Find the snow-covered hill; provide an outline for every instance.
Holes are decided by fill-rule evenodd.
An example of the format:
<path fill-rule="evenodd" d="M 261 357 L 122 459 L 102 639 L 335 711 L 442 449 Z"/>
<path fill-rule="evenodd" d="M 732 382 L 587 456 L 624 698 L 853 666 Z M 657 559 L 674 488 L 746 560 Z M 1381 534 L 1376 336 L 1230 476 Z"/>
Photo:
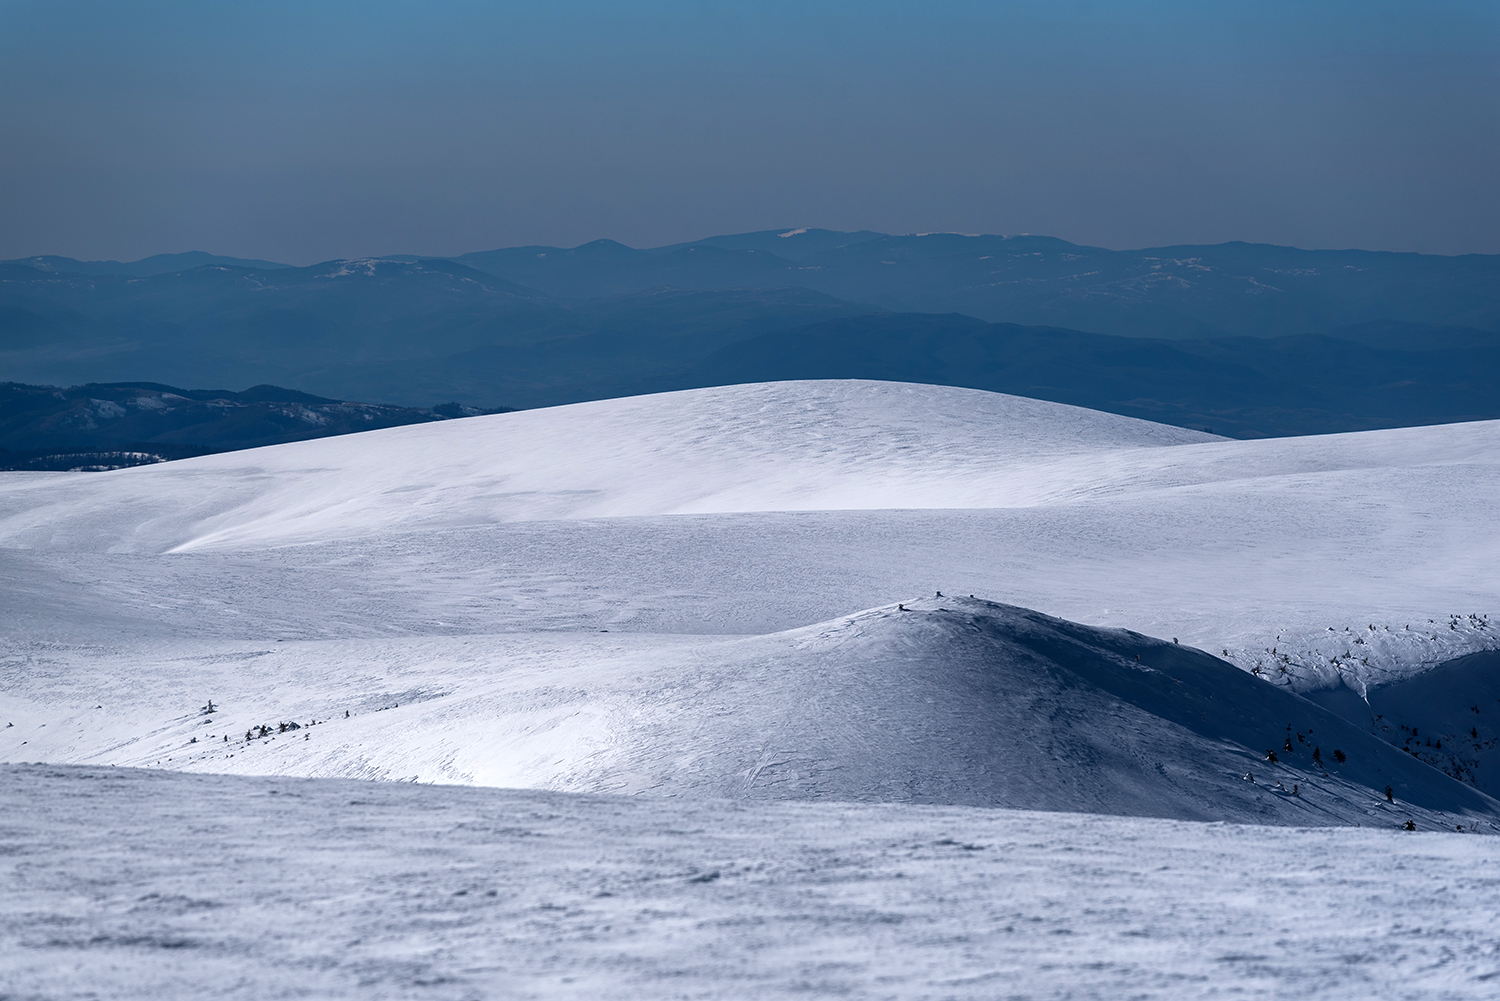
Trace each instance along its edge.
<path fill-rule="evenodd" d="M 1499 648 L 1496 518 L 1500 484 L 1500 422 L 1263 441 L 1234 441 L 1054 404 L 948 388 L 857 381 L 734 386 L 395 429 L 91 476 L 0 476 L 0 556 L 13 587 L 1 612 L 4 708 L 28 730 L 0 729 L 0 760 L 110 761 L 318 774 L 420 777 L 575 788 L 739 793 L 725 783 L 777 749 L 749 740 L 813 699 L 789 680 L 842 662 L 832 650 L 812 657 L 785 632 L 924 593 L 975 594 L 1082 622 L 1182 640 L 1261 676 L 1248 691 L 1330 693 L 1324 701 L 1363 727 L 1361 697 L 1453 659 Z M 628 714 L 640 682 L 679 692 L 743 658 L 787 664 L 757 716 L 754 692 L 734 691 L 746 734 L 696 771 L 629 757 L 662 721 Z M 1204 817 L 1204 800 L 1176 797 L 1151 774 L 1134 794 L 1089 800 L 1084 787 L 1125 787 L 1079 765 L 1044 775 L 1055 795 L 1007 803 Z M 230 743 L 251 724 L 324 719 L 352 707 L 347 739 L 327 740 L 338 720 L 300 733 L 300 743 L 256 738 L 241 750 L 182 748 L 194 709 L 214 697 L 235 715 Z M 1402 703 L 1422 706 L 1422 727 L 1471 757 L 1491 738 L 1500 704 L 1471 707 L 1436 689 Z M 966 801 L 942 775 L 983 758 L 971 749 L 927 762 L 873 757 L 906 777 L 905 799 Z M 908 621 L 881 635 L 892 669 L 948 662 L 950 647 Z M 836 705 L 793 726 L 847 737 L 813 756 L 840 775 L 856 733 L 836 729 Z M 1256 816 L 1239 761 L 1211 767 L 1235 780 L 1214 799 L 1221 816 Z M 539 705 L 547 726 L 484 730 L 474 723 L 498 706 Z M 1002 756 L 1016 756 L 1064 724 L 1035 717 Z M 1432 749 L 1427 759 L 1489 789 L 1483 770 Z M 1122 747 L 1131 726 L 1100 723 L 1091 739 Z M 1173 761 L 1210 761 L 1199 735 L 1177 749 Z M 443 737 L 443 705 L 462 705 L 452 742 Z M 833 785 L 829 796 L 878 796 L 874 785 Z M 781 634 L 720 644 L 703 634 Z M 1113 719 L 1096 690 L 1085 717 Z M 139 692 L 110 685 L 138 665 Z M 704 708 L 683 694 L 679 722 Z M 559 747 L 552 770 L 531 768 Z M 634 718 L 628 741 L 608 735 Z M 390 703 L 378 726 L 365 713 Z M 412 705 L 436 692 L 469 693 Z"/>
<path fill-rule="evenodd" d="M 665 631 L 762 631 L 795 626 L 945 585 L 1076 619 L 1178 636 L 1300 688 L 1383 681 L 1497 644 L 1483 617 L 1500 607 L 1500 581 L 1490 570 L 1500 558 L 1500 421 L 1293 439 L 1233 441 L 1054 404 L 952 388 L 857 382 L 815 382 L 745 386 L 618 400 L 307 442 L 97 476 L 0 475 L 0 539 L 19 573 L 56 559 L 89 580 L 115 581 L 89 615 L 114 619 L 135 581 L 147 586 L 153 606 L 220 598 L 213 553 L 235 565 L 239 588 L 280 594 L 289 571 L 364 563 L 359 575 L 308 583 L 359 599 L 381 626 L 400 615 L 381 599 L 400 591 L 400 605 L 441 606 L 432 618 L 449 622 L 479 587 L 485 603 L 519 605 L 526 617 L 468 616 L 465 631 L 529 628 L 539 614 L 551 626 L 621 619 Z M 169 552 L 201 556 L 198 561 L 123 558 Z M 272 547 L 301 544 L 297 557 L 266 556 Z M 300 613 L 239 607 L 254 618 Z M 65 574 L 42 568 L 36 587 Z"/>
<path fill-rule="evenodd" d="M 46 710 L 57 679 L 33 682 L 0 704 L 21 726 L 0 731 L 0 759 L 152 766 L 235 773 L 343 776 L 706 798 L 921 802 L 1306 825 L 1344 823 L 1500 830 L 1500 805 L 1326 710 L 1193 649 L 1119 630 L 1101 630 L 978 599 L 935 596 L 782 633 L 705 643 L 506 642 L 488 638 L 390 645 L 322 643 L 149 659 L 135 654 L 70 664 L 68 684 L 100 702 L 65 715 Z"/>
<path fill-rule="evenodd" d="M 519 521 L 732 512 L 901 508 L 984 508 L 1028 505 L 1077 487 L 1095 457 L 1110 451 L 1220 440 L 1201 433 L 1058 404 L 969 390 L 875 382 L 831 381 L 737 386 L 614 400 L 472 419 L 460 430 L 413 427 L 227 454 L 167 465 L 158 475 L 41 481 L 16 477 L 0 481 L 0 542 L 30 547 L 146 552 L 255 548 L 419 529 Z"/>

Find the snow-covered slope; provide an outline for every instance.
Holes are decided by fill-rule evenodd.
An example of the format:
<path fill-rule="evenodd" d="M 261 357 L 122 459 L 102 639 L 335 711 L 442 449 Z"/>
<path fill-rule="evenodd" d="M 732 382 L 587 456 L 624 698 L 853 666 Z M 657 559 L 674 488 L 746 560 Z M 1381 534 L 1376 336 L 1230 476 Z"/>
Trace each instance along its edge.
<path fill-rule="evenodd" d="M 1475 823 L 1500 832 L 1500 805 L 1306 700 L 1195 650 L 1119 630 L 1101 630 L 973 598 L 936 597 L 868 611 L 780 634 L 696 644 L 517 643 L 409 644 L 372 652 L 363 644 L 325 644 L 169 658 L 165 664 L 99 665 L 70 679 L 100 701 L 67 715 L 45 711 L 46 683 L 0 704 L 21 726 L 0 731 L 0 759 L 140 765 L 255 774 L 331 775 L 691 797 L 905 801 L 1292 824 L 1373 823 L 1394 826 L 1410 818 L 1441 829 Z"/>
<path fill-rule="evenodd" d="M 1217 440 L 1210 435 L 1053 403 L 969 390 L 862 381 L 828 381 L 739 386 L 638 397 L 469 419 L 444 426 L 416 426 L 230 453 L 92 478 L 0 479 L 0 543 L 27 546 L 143 551 L 257 547 L 432 527 L 529 520 L 747 511 L 994 507 L 1028 504 L 1076 485 L 1080 467 L 1030 471 L 1032 465 L 1062 456 L 1091 458 L 1102 452 Z"/>
<path fill-rule="evenodd" d="M 1499 612 L 1500 422 L 1263 441 L 1237 442 L 1058 405 L 965 390 L 866 382 L 818 382 L 729 387 L 402 428 L 105 474 L 0 476 L 0 561 L 12 588 L 0 610 L 0 704 L 30 731 L 0 730 L 0 759 L 138 762 L 327 774 L 443 778 L 595 789 L 624 788 L 733 791 L 722 783 L 745 769 L 746 737 L 695 786 L 659 762 L 628 759 L 644 737 L 614 743 L 606 725 L 628 719 L 635 679 L 689 677 L 795 634 L 720 645 L 692 634 L 776 633 L 936 589 L 1002 600 L 1085 623 L 1183 639 L 1291 691 L 1316 692 L 1358 724 L 1364 695 L 1451 660 L 1500 647 L 1490 613 Z M 567 697 L 534 695 L 564 680 L 581 692 L 615 692 L 605 709 L 590 702 L 546 730 L 567 746 L 564 771 L 515 769 L 532 751 L 464 724 L 451 745 L 433 720 L 409 726 L 417 695 L 494 683 L 494 705 L 573 706 Z M 301 750 L 262 740 L 245 750 L 177 753 L 175 723 L 212 697 L 257 723 L 317 717 L 382 699 L 403 704 L 369 736 L 310 751 L 335 724 L 302 733 Z M 1435 689 L 1408 725 L 1443 734 L 1445 753 L 1472 727 L 1475 747 L 1497 738 L 1488 703 L 1473 721 L 1451 691 Z M 1025 800 L 1032 805 L 1150 812 L 1153 798 L 1174 816 L 1202 816 L 1201 805 L 1154 786 L 1136 798 Z M 178 660 L 163 698 L 108 689 L 107 679 L 170 649 Z M 952 758 L 930 766 L 887 754 L 885 768 L 916 767 L 909 799 L 939 789 Z M 412 665 L 455 657 L 453 643 L 470 651 L 426 682 L 399 681 Z M 809 706 L 808 696 L 780 674 L 765 698 Z M 928 640 L 898 632 L 886 644 L 942 661 Z M 253 666 L 304 656 L 300 683 Z M 1247 816 L 1243 787 L 1223 791 L 1222 815 Z M 541 671 L 512 691 L 514 657 Z M 1188 742 L 1177 758 L 1205 762 L 1219 753 Z M 245 653 L 257 654 L 224 675 L 212 659 Z M 804 674 L 823 661 L 799 653 L 783 661 Z M 105 702 L 136 707 L 97 722 Z M 1050 789 L 1070 789 L 1064 773 L 1048 772 Z M 39 732 L 66 719 L 68 738 Z M 744 715 L 751 733 L 773 716 Z"/>
<path fill-rule="evenodd" d="M 633 614 L 640 629 L 737 631 L 788 628 L 932 587 L 976 592 L 1079 620 L 1179 636 L 1303 690 L 1347 683 L 1357 689 L 1497 645 L 1485 616 L 1500 609 L 1500 421 L 1293 439 L 1231 441 L 1054 404 L 952 388 L 861 382 L 811 382 L 745 386 L 618 400 L 306 442 L 93 476 L 17 474 L 0 478 L 0 540 L 18 577 L 37 567 L 38 611 L 81 595 L 49 593 L 48 581 L 79 576 L 102 591 L 76 621 L 115 619 L 136 581 L 149 593 L 152 620 L 182 598 L 240 605 L 247 589 L 279 596 L 293 570 L 361 563 L 359 574 L 309 583 L 358 600 L 380 628 L 415 604 L 468 631 L 586 624 Z M 308 616 L 284 607 L 236 610 L 228 614 Z M 216 596 L 225 566 L 234 565 L 235 595 Z M 477 618 L 452 606 L 473 606 L 477 586 L 491 612 Z M 295 542 L 305 547 L 295 558 L 256 555 Z M 166 551 L 200 556 L 198 563 L 144 558 Z M 140 553 L 134 564 L 103 555 Z"/>
<path fill-rule="evenodd" d="M 1041 401 L 946 387 L 836 381 L 740 386 L 631 398 L 379 431 L 237 452 L 89 477 L 12 474 L 0 479 L 0 541 L 13 546 L 148 552 L 218 548 L 240 549 L 431 528 L 516 521 L 736 512 L 948 508 L 991 509 L 1133 499 L 1172 490 L 1206 505 L 1227 494 L 1246 507 L 1297 504 L 1310 510 L 1346 497 L 1370 505 L 1399 503 L 1414 490 L 1449 504 L 1458 517 L 1495 514 L 1491 491 L 1500 461 L 1500 421 L 1289 439 L 1226 441 L 1192 431 Z M 1441 545 L 1458 525 L 1421 525 Z"/>

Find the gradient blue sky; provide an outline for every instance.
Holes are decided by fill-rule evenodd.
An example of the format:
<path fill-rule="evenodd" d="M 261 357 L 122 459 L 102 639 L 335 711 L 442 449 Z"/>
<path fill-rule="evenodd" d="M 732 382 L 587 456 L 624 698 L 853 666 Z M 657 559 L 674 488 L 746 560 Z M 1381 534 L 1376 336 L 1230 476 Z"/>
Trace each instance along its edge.
<path fill-rule="evenodd" d="M 1237 239 L 1312 247 L 1356 247 L 1446 253 L 1500 251 L 1500 2 L 940 2 L 442 2 L 93 2 L 0 0 L 0 258 L 42 253 L 118 260 L 189 249 L 294 262 L 402 252 L 445 255 L 533 242 L 567 246 L 606 236 L 640 247 L 777 226 L 1045 234 L 1115 248 Z"/>

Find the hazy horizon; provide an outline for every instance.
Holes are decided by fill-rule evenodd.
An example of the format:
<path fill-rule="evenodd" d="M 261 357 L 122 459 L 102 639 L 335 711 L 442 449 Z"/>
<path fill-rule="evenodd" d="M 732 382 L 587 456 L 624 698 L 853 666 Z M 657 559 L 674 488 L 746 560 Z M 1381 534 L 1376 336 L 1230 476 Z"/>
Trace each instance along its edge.
<path fill-rule="evenodd" d="M 190 249 L 297 264 L 400 253 L 443 256 L 516 245 L 574 246 L 602 237 L 648 247 L 790 224 L 847 231 L 1033 233 L 1114 249 L 1226 242 L 1455 254 L 1500 252 L 1500 7 L 1472 2 L 1241 6 L 1076 4 L 691 4 L 659 0 L 625 9 L 595 2 L 493 6 L 469 2 L 222 6 L 0 1 L 0 124 L 11 141 L 0 163 L 0 259 L 52 253 L 84 260 L 129 260 Z"/>
<path fill-rule="evenodd" d="M 85 263 L 106 263 L 110 261 L 129 264 L 156 257 L 166 257 L 197 253 L 300 267 L 309 267 L 341 260 L 362 260 L 409 256 L 434 260 L 454 260 L 467 254 L 532 246 L 545 246 L 568 251 L 595 242 L 610 241 L 638 250 L 648 250 L 728 236 L 745 235 L 740 233 L 716 232 L 666 244 L 638 245 L 606 236 L 598 237 L 575 244 L 513 244 L 467 248 L 449 253 L 411 254 L 399 250 L 381 254 L 351 254 L 346 257 L 294 260 L 273 260 L 266 258 L 252 258 L 202 247 L 160 251 L 130 259 L 110 258 L 86 258 L 71 254 L 22 254 L 8 260 L 47 256 L 68 258 Z M 1494 256 L 1498 253 L 1469 252 L 1446 254 L 1429 251 L 1395 250 L 1350 246 L 1301 246 L 1229 239 L 1212 244 L 1167 243 L 1148 246 L 1102 246 L 1098 244 L 1077 244 L 1093 248 L 1125 253 L 1185 246 L 1210 246 L 1234 243 L 1251 243 L 1266 246 L 1279 246 L 1311 252 L 1359 251 L 1434 256 Z M 897 237 L 917 237 L 935 235 L 978 237 L 1055 237 L 1047 233 L 964 233 L 956 231 L 929 230 L 920 232 L 882 234 Z M 769 227 L 755 232 L 790 232 L 802 229 L 821 229 L 825 227 Z M 868 226 L 846 232 L 873 231 Z"/>

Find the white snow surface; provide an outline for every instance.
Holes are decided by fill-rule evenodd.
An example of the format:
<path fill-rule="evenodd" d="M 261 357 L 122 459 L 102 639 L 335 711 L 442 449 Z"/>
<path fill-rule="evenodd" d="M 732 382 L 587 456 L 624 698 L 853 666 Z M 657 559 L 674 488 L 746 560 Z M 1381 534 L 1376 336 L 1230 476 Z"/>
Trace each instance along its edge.
<path fill-rule="evenodd" d="M 592 791 L 636 789 L 736 796 L 758 759 L 779 749 L 742 743 L 687 783 L 668 766 L 695 751 L 677 735 L 646 763 L 629 757 L 677 708 L 614 733 L 647 673 L 656 689 L 693 691 L 703 678 L 749 655 L 712 635 L 762 633 L 759 658 L 796 643 L 796 629 L 938 590 L 998 598 L 1081 622 L 1186 640 L 1292 691 L 1368 691 L 1495 645 L 1495 499 L 1500 496 L 1500 422 L 1245 443 L 1059 405 L 968 390 L 867 382 L 811 382 L 728 387 L 393 429 L 96 475 L 13 478 L 0 486 L 0 553 L 15 587 L 2 611 L 6 679 L 0 705 L 21 728 L 0 728 L 0 757 L 473 782 Z M 285 761 L 255 748 L 174 750 L 174 721 L 215 697 L 243 718 L 232 730 L 368 707 L 370 693 L 416 691 L 401 675 L 404 655 L 438 658 L 421 691 L 464 691 L 440 726 L 407 724 L 377 745 L 309 740 Z M 937 795 L 943 770 L 960 766 L 941 754 L 917 766 L 898 794 L 865 785 L 791 783 L 795 795 L 959 801 L 1203 817 L 1213 810 L 1148 783 L 1144 794 L 1091 800 L 1058 777 L 1059 795 L 1015 798 L 1013 790 Z M 1500 789 L 1484 767 L 1497 734 L 1450 693 L 1419 712 L 1430 734 L 1408 750 L 1484 790 Z M 203 670 L 204 664 L 279 640 L 316 642 L 315 667 L 261 675 L 255 688 Z M 636 632 L 634 660 L 653 669 L 619 681 L 620 660 L 593 647 L 503 640 L 507 633 Z M 462 637 L 486 652 L 449 663 L 447 652 L 390 646 L 391 637 Z M 741 691 L 726 711 L 754 731 L 780 718 Z M 201 681 L 188 699 L 183 676 L 142 653 L 171 643 Z M 948 641 L 897 632 L 880 647 L 938 653 Z M 135 707 L 112 726 L 85 724 L 104 704 Z M 544 725 L 493 705 L 544 704 Z M 519 649 L 534 663 L 531 675 L 503 670 Z M 809 677 L 824 671 L 816 655 L 788 660 Z M 1274 819 L 1224 802 L 1219 817 Z M 810 773 L 848 767 L 819 752 Z M 1337 806 L 1326 819 L 1356 820 L 1362 808 Z M 589 698 L 556 698 L 563 678 Z M 702 640 L 690 656 L 676 649 L 693 635 Z M 805 697 L 786 687 L 769 701 Z"/>
<path fill-rule="evenodd" d="M 760 384 L 657 395 L 370 432 L 88 476 L 23 474 L 0 478 L 0 555 L 42 595 L 64 577 L 84 578 L 39 603 L 84 602 L 72 619 L 25 607 L 10 610 L 17 629 L 60 636 L 88 621 L 155 619 L 174 606 L 219 603 L 227 616 L 297 621 L 300 635 L 326 635 L 333 618 L 278 600 L 294 574 L 342 605 L 337 628 L 471 631 L 603 626 L 672 632 L 763 632 L 789 628 L 934 589 L 969 592 L 1080 621 L 1178 637 L 1302 691 L 1345 684 L 1357 692 L 1498 644 L 1487 617 L 1500 609 L 1500 421 L 1287 439 L 1236 441 L 1056 404 L 962 389 L 853 381 Z M 174 625 L 174 634 L 226 628 L 197 614 Z M 247 589 L 280 607 L 246 607 Z M 146 609 L 129 594 L 138 584 L 150 594 Z M 434 613 L 412 623 L 412 604 Z M 237 594 L 222 593 L 230 566 Z"/>
<path fill-rule="evenodd" d="M 649 999 L 674 998 L 1064 999 L 1315 998 L 1336 1001 L 1493 998 L 1500 968 L 1492 917 L 1500 907 L 1500 866 L 1491 839 L 1462 834 L 1261 827 L 955 807 L 669 800 L 387 783 L 204 776 L 124 769 L 0 767 L 6 855 L 0 862 L 0 985 L 16 998 L 209 998 Z"/>
<path fill-rule="evenodd" d="M 946 803 L 1304 825 L 1338 823 L 1500 831 L 1500 804 L 1300 698 L 1190 649 L 1122 631 L 1100 630 L 977 599 L 932 598 L 762 637 L 708 640 L 593 634 L 274 644 L 259 649 L 182 647 L 32 658 L 0 709 L 21 725 L 0 729 L 0 758 L 238 773 L 355 777 L 677 797 Z M 217 693 L 213 710 L 186 697 L 198 691 Z"/>
<path fill-rule="evenodd" d="M 1023 506 L 1066 495 L 1094 476 L 1086 467 L 1118 450 L 1217 440 L 1209 435 L 1069 406 L 978 391 L 860 381 L 761 384 L 653 395 L 390 429 L 211 456 L 169 464 L 163 476 L 138 467 L 109 478 L 31 483 L 17 478 L 0 488 L 0 543 L 29 547 L 155 552 L 253 548 L 424 528 L 520 521 L 704 513 L 901 508 L 982 508 Z"/>
<path fill-rule="evenodd" d="M 1500 626 L 1500 421 L 1248 443 L 1002 394 L 866 381 L 727 387 L 399 428 L 99 474 L 0 474 L 0 764 L 0 784 L 0 994 L 22 997 L 781 997 L 1492 997 L 1499 972 L 1491 843 L 1500 786 Z"/>
<path fill-rule="evenodd" d="M 1360 695 L 1468 654 L 1496 649 L 1500 582 L 1500 421 L 1266 441 L 1235 441 L 1067 406 L 969 390 L 858 381 L 770 383 L 666 394 L 384 430 L 100 474 L 13 474 L 0 478 L 0 557 L 11 584 L 0 617 L 13 668 L 49 645 L 224 638 L 255 641 L 613 629 L 674 634 L 774 633 L 939 589 L 988 597 L 1086 623 L 1179 638 L 1299 692 L 1346 688 Z M 11 679 L 3 690 L 17 697 L 27 685 Z"/>

